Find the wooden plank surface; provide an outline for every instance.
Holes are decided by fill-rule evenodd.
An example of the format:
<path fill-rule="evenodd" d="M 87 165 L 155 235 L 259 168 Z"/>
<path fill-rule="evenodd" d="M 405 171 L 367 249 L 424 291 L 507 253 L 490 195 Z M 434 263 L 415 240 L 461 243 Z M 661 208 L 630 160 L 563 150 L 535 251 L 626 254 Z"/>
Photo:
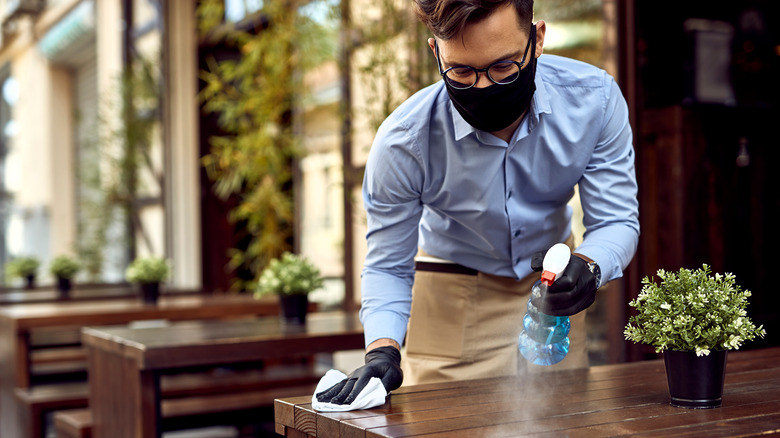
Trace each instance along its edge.
<path fill-rule="evenodd" d="M 191 321 L 176 323 L 163 328 L 129 328 L 124 326 L 104 327 L 88 327 L 83 330 L 82 339 L 85 345 L 106 350 L 112 350 L 134 360 L 141 369 L 169 369 L 222 363 L 226 357 L 232 362 L 237 362 L 310 355 L 318 353 L 364 348 L 363 330 L 356 312 L 345 314 L 341 312 L 319 312 L 310 314 L 305 325 L 287 325 L 277 318 L 248 319 L 226 323 L 218 321 Z"/>
<path fill-rule="evenodd" d="M 157 305 L 148 305 L 137 299 L 42 303 L 4 306 L 0 307 L 0 354 L 0 364 L 3 368 L 2 377 L 11 379 L 15 387 L 28 387 L 30 383 L 30 338 L 33 330 L 55 327 L 80 327 L 88 325 L 115 324 L 124 324 L 135 321 L 160 319 L 177 320 L 217 319 L 258 315 L 278 315 L 278 303 L 274 296 L 261 300 L 254 299 L 250 296 L 183 295 L 162 297 Z"/>
<path fill-rule="evenodd" d="M 670 406 L 663 361 L 658 360 L 594 367 L 584 370 L 575 370 L 500 379 L 486 379 L 404 387 L 394 391 L 385 405 L 373 409 L 340 413 L 316 413 L 309 401 L 295 398 L 277 400 L 275 407 L 277 429 L 286 432 L 292 429 L 314 436 L 329 437 L 443 437 L 564 436 L 576 437 L 649 435 L 656 436 L 748 436 L 780 432 L 780 348 L 729 353 L 723 407 L 698 411 Z"/>
<path fill-rule="evenodd" d="M 122 324 L 144 320 L 167 320 L 172 321 L 185 320 L 242 318 L 260 315 L 277 315 L 279 311 L 278 300 L 274 297 L 258 300 L 246 295 L 211 295 L 183 294 L 162 297 L 157 305 L 144 304 L 140 299 L 124 299 L 73 301 L 0 306 L 0 405 L 4 406 L 0 411 L 0 437 L 11 437 L 20 436 L 19 427 L 20 422 L 15 412 L 14 388 L 28 388 L 31 383 L 31 336 L 36 331 L 50 328 L 79 327 L 89 325 Z"/>
<path fill-rule="evenodd" d="M 90 368 L 90 403 L 93 414 L 95 436 L 128 437 L 158 437 L 161 408 L 160 377 L 163 373 L 183 371 L 187 368 L 280 358 L 309 356 L 315 353 L 364 348 L 363 331 L 356 312 L 317 312 L 308 316 L 306 325 L 287 325 L 278 317 L 225 321 L 191 321 L 174 323 L 164 327 L 132 328 L 122 326 L 88 327 L 83 329 L 82 340 L 88 352 Z M 306 436 L 305 432 L 294 429 L 280 430 L 289 436 Z M 312 429 L 313 425 L 297 424 L 301 430 Z"/>

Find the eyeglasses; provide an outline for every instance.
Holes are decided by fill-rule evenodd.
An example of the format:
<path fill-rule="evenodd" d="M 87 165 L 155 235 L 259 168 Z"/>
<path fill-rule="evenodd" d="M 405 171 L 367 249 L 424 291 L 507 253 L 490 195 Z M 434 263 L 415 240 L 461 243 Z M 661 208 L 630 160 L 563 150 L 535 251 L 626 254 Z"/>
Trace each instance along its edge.
<path fill-rule="evenodd" d="M 525 65 L 526 58 L 534 35 L 530 35 L 522 58 L 520 62 L 508 60 L 497 61 L 484 68 L 476 68 L 469 66 L 455 66 L 442 71 L 441 61 L 439 55 L 438 42 L 435 43 L 437 62 L 440 73 L 450 86 L 457 89 L 468 89 L 474 87 L 478 81 L 480 72 L 485 72 L 490 81 L 499 85 L 505 85 L 510 84 L 518 78 L 520 69 Z M 531 33 L 535 33 L 535 26 L 531 25 Z"/>

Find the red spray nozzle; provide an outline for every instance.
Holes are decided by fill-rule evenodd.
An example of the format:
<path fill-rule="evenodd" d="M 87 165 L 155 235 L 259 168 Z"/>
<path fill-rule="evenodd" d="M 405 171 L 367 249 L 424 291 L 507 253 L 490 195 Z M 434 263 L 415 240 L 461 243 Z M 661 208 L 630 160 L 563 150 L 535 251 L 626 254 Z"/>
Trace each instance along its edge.
<path fill-rule="evenodd" d="M 541 282 L 547 286 L 551 286 L 555 279 L 556 275 L 554 272 L 548 271 L 544 271 L 542 274 L 541 278 Z"/>

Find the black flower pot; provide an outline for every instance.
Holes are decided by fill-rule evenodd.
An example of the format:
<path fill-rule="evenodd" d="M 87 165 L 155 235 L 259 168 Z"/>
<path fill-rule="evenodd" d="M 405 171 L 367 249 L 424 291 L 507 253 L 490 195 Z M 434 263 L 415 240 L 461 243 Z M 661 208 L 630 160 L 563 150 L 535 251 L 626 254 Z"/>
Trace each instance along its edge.
<path fill-rule="evenodd" d="M 712 350 L 708 356 L 697 356 L 695 351 L 676 351 L 664 350 L 664 360 L 670 396 L 670 404 L 677 407 L 701 409 L 721 407 L 727 357 L 727 350 Z"/>
<path fill-rule="evenodd" d="M 69 296 L 70 292 L 72 288 L 72 284 L 71 279 L 57 276 L 57 288 L 61 296 L 65 297 Z"/>
<path fill-rule="evenodd" d="M 280 303 L 282 310 L 282 316 L 285 322 L 289 324 L 304 324 L 308 310 L 308 296 L 305 294 L 294 294 L 292 295 L 279 295 Z"/>
<path fill-rule="evenodd" d="M 141 283 L 140 285 L 141 295 L 142 299 L 145 304 L 156 305 L 158 301 L 160 293 L 160 285 L 159 281 L 154 283 Z"/>
<path fill-rule="evenodd" d="M 28 275 L 26 276 L 25 277 L 26 283 L 25 288 L 29 290 L 34 289 L 35 289 L 36 279 L 35 275 Z"/>

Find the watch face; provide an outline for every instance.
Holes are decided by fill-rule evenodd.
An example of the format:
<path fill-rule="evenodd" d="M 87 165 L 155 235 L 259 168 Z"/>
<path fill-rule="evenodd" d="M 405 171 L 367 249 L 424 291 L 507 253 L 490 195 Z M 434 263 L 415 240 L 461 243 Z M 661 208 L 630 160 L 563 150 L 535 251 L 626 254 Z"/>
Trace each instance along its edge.
<path fill-rule="evenodd" d="M 596 280 L 596 286 L 597 288 L 601 286 L 601 272 L 600 268 L 597 263 L 593 262 L 592 262 L 587 265 L 593 274 Z"/>

